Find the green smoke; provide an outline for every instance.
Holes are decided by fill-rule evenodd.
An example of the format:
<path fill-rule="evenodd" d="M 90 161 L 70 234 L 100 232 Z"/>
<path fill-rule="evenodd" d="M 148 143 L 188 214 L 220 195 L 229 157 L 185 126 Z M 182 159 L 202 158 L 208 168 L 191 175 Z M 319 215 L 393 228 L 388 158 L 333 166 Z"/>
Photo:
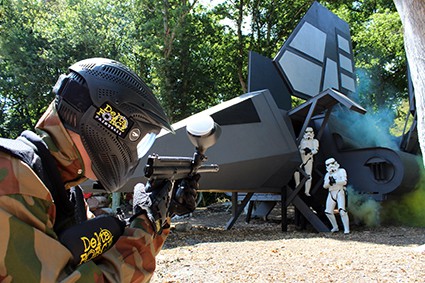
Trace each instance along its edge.
<path fill-rule="evenodd" d="M 381 205 L 376 201 L 367 195 L 358 193 L 350 186 L 347 187 L 348 201 L 348 210 L 352 219 L 356 225 L 365 225 L 371 227 L 378 226 L 380 223 L 380 215 Z"/>
<path fill-rule="evenodd" d="M 404 225 L 414 227 L 425 227 L 425 171 L 421 170 L 421 177 L 416 189 L 411 192 L 398 197 L 393 200 L 388 200 L 381 202 L 376 201 L 366 195 L 357 193 L 350 185 L 347 189 L 348 199 L 348 210 L 353 221 L 358 225 L 365 225 L 369 227 L 378 226 L 381 224 L 400 225 Z"/>
<path fill-rule="evenodd" d="M 425 173 L 422 169 L 420 180 L 415 190 L 400 197 L 399 199 L 386 201 L 382 203 L 382 209 L 381 214 L 382 222 L 386 223 L 403 225 L 419 227 L 425 227 Z"/>
<path fill-rule="evenodd" d="M 355 189 L 349 188 L 347 192 L 349 196 L 348 201 L 348 209 L 355 223 L 370 226 L 376 226 L 381 224 L 402 225 L 420 227 L 425 227 L 425 171 L 421 164 L 420 168 L 422 168 L 420 181 L 412 192 L 400 195 L 391 195 L 392 200 L 387 200 L 380 202 L 374 200 L 366 194 L 358 194 Z M 389 130 L 394 123 L 394 112 L 390 109 L 382 109 L 375 111 L 370 111 L 364 115 L 360 115 L 341 109 L 332 113 L 338 119 L 329 121 L 329 126 L 337 132 L 342 133 L 348 138 L 354 148 L 383 147 L 395 150 L 399 150 L 399 139 L 390 134 Z M 418 156 L 418 160 L 422 165 L 422 160 Z M 407 166 L 405 169 L 410 170 Z"/>

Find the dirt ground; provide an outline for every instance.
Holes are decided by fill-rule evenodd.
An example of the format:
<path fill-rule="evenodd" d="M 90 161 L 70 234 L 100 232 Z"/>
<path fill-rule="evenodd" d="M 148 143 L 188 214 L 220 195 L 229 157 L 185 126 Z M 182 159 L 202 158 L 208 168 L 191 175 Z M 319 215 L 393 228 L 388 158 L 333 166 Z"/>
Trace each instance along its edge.
<path fill-rule="evenodd" d="M 281 208 L 274 209 L 267 219 L 252 219 L 249 223 L 245 223 L 245 215 L 241 215 L 233 227 L 228 230 L 224 229 L 231 216 L 230 203 L 214 204 L 207 208 L 198 208 L 192 216 L 174 220 L 171 233 L 163 249 L 157 257 L 157 270 L 151 282 L 156 283 L 199 282 L 425 282 L 425 255 L 422 251 L 425 243 L 425 228 L 402 227 L 398 226 L 377 227 L 351 226 L 351 233 L 346 235 L 341 232 L 335 233 L 316 233 L 311 227 L 301 230 L 289 221 L 288 232 L 282 232 L 279 212 Z"/>

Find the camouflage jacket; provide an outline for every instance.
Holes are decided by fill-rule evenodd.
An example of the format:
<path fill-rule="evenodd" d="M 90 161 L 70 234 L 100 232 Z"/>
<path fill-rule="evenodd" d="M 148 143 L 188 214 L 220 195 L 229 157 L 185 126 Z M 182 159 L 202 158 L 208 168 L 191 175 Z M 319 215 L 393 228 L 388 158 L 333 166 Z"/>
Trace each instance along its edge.
<path fill-rule="evenodd" d="M 30 166 L 21 160 L 0 150 L 0 282 L 132 282 L 145 282 L 149 281 L 155 269 L 155 257 L 160 250 L 169 232 L 166 228 L 160 236 L 154 233 L 150 223 L 142 214 L 132 223 L 132 227 L 125 228 L 124 233 L 112 248 L 94 260 L 86 262 L 76 267 L 71 267 L 69 263 L 72 258 L 70 251 L 58 241 L 58 237 L 53 228 L 56 217 L 57 208 L 48 189 Z M 84 181 L 82 163 L 78 153 L 74 148 L 72 141 L 60 121 L 52 104 L 37 125 L 37 131 L 55 158 L 63 180 L 68 188 Z M 30 145 L 28 141 L 18 138 Z"/>

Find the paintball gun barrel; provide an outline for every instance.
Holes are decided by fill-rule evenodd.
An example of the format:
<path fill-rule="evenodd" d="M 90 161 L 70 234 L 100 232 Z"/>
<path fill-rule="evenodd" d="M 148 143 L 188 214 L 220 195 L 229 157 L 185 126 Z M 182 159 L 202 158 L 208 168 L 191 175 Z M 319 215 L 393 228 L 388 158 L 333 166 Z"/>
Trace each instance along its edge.
<path fill-rule="evenodd" d="M 216 143 L 221 133 L 221 129 L 210 116 L 201 116 L 194 119 L 187 125 L 186 130 L 189 139 L 195 147 L 195 152 L 193 157 L 160 156 L 156 154 L 149 155 L 144 171 L 145 177 L 149 179 L 164 179 L 177 180 L 200 173 L 218 172 L 220 167 L 216 164 L 203 164 L 207 159 L 205 153 L 207 149 Z"/>

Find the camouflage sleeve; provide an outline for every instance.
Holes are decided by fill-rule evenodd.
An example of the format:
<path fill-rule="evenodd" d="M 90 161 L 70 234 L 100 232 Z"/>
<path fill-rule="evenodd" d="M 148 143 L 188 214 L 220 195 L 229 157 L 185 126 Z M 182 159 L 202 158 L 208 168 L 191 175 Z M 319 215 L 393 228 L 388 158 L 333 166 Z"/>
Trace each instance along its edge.
<path fill-rule="evenodd" d="M 112 248 L 96 259 L 78 266 L 74 272 L 68 276 L 68 279 L 79 279 L 75 281 L 73 280 L 65 282 L 149 282 L 154 272 L 156 266 L 156 262 L 155 258 L 161 249 L 169 233 L 169 229 L 164 229 L 161 235 L 155 235 L 150 223 L 143 214 L 133 221 L 134 223 L 133 228 L 126 228 L 124 233 Z"/>
<path fill-rule="evenodd" d="M 155 269 L 155 257 L 160 250 L 169 232 L 168 228 L 160 235 L 155 235 L 147 219 L 142 216 L 135 220 L 135 228 L 126 228 L 125 232 L 111 249 L 96 259 L 83 264 L 75 268 L 71 268 L 68 263 L 73 257 L 66 247 L 59 242 L 53 228 L 55 212 L 55 206 L 48 191 L 28 166 L 18 160 L 0 155 L 0 282 L 130 282 L 134 281 L 145 282 L 151 278 Z"/>

